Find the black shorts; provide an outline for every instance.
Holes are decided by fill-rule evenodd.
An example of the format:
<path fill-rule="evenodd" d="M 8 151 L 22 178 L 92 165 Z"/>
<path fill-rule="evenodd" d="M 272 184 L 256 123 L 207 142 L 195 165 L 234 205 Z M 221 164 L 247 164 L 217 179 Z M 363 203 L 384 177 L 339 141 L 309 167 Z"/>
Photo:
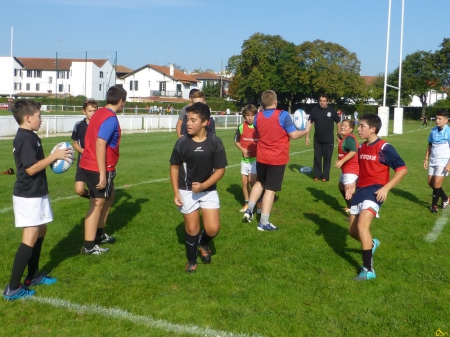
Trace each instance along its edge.
<path fill-rule="evenodd" d="M 282 181 L 283 181 L 285 169 L 286 165 L 275 165 L 265 164 L 258 162 L 256 163 L 257 173 L 257 180 L 261 183 L 262 187 L 268 190 L 273 191 L 281 191 Z"/>
<path fill-rule="evenodd" d="M 117 171 L 106 171 L 106 178 L 107 180 L 105 188 L 99 190 L 95 187 L 99 182 L 99 172 L 93 171 L 88 170 L 81 168 L 85 176 L 87 185 L 89 192 L 91 198 L 107 198 L 113 194 L 114 190 L 114 179 Z"/>
<path fill-rule="evenodd" d="M 78 165 L 76 169 L 75 182 L 86 182 L 87 179 L 86 178 L 84 171 Z"/>

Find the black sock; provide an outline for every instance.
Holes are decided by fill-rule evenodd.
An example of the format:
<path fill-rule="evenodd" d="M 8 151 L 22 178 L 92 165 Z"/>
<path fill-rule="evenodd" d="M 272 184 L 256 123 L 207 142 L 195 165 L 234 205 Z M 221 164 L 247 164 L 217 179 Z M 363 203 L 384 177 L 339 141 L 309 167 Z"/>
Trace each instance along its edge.
<path fill-rule="evenodd" d="M 189 262 L 193 262 L 196 263 L 197 261 L 197 254 L 198 248 L 199 234 L 198 234 L 194 236 L 189 235 L 186 231 L 185 236 L 185 243 L 187 258 Z"/>
<path fill-rule="evenodd" d="M 203 230 L 200 235 L 199 245 L 205 246 L 209 244 L 210 242 L 210 241 L 216 236 L 212 237 L 207 234 L 205 230 Z"/>
<path fill-rule="evenodd" d="M 372 249 L 368 249 L 370 250 L 362 250 L 362 252 L 363 266 L 366 268 L 370 271 L 372 271 L 372 262 L 373 264 L 372 257 Z"/>
<path fill-rule="evenodd" d="M 341 193 L 345 201 L 347 206 L 345 207 L 349 208 L 351 207 L 350 202 L 350 200 L 347 200 L 345 196 L 346 194 L 345 190 L 343 191 L 344 190 L 340 190 Z"/>
<path fill-rule="evenodd" d="M 440 196 L 440 192 L 439 189 L 435 188 L 433 188 L 432 202 L 432 206 L 437 206 L 438 201 Z"/>
<path fill-rule="evenodd" d="M 33 253 L 33 248 L 23 243 L 21 243 L 17 251 L 14 259 L 12 271 L 10 280 L 9 285 L 9 289 L 14 290 L 18 289 L 21 282 L 22 277 L 28 262 L 31 257 Z"/>
<path fill-rule="evenodd" d="M 38 238 L 33 249 L 32 255 L 28 262 L 28 277 L 31 279 L 37 278 L 39 275 L 39 263 L 41 252 L 41 250 L 44 238 Z"/>
<path fill-rule="evenodd" d="M 445 193 L 442 187 L 438 190 L 440 190 L 440 197 L 441 197 L 443 202 L 446 202 L 448 200 L 448 196 Z"/>
<path fill-rule="evenodd" d="M 86 250 L 90 250 L 94 248 L 95 244 L 95 241 L 86 241 L 85 239 L 84 243 L 84 247 Z"/>
<path fill-rule="evenodd" d="M 96 234 L 96 238 L 98 238 L 102 236 L 104 232 L 104 228 L 97 228 Z"/>

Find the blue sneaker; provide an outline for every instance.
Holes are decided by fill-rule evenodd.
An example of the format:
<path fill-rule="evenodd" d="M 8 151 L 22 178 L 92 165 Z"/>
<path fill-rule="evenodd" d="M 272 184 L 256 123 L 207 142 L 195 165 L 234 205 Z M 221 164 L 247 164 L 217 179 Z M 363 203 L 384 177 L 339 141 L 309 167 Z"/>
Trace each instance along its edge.
<path fill-rule="evenodd" d="M 274 225 L 271 223 L 265 224 L 259 223 L 257 227 L 258 230 L 263 231 L 274 231 L 279 229 Z"/>
<path fill-rule="evenodd" d="M 45 274 L 40 274 L 37 278 L 33 279 L 31 279 L 27 276 L 24 281 L 24 286 L 27 287 L 41 285 L 49 285 L 53 284 L 57 282 L 57 279 Z"/>
<path fill-rule="evenodd" d="M 373 244 L 372 250 L 372 254 L 373 256 L 376 250 L 380 244 L 380 241 L 377 239 L 375 238 L 372 240 Z"/>
<path fill-rule="evenodd" d="M 356 281 L 361 281 L 375 279 L 376 277 L 375 270 L 370 271 L 365 267 L 363 266 L 362 265 L 360 274 L 356 277 L 353 279 Z"/>
<path fill-rule="evenodd" d="M 253 217 L 253 215 L 251 211 L 247 209 L 243 215 L 242 222 L 246 223 L 250 223 L 252 221 Z"/>
<path fill-rule="evenodd" d="M 18 289 L 12 290 L 9 289 L 9 285 L 8 285 L 3 294 L 4 299 L 12 301 L 18 299 L 33 296 L 35 293 L 35 291 L 27 288 L 20 285 Z"/>

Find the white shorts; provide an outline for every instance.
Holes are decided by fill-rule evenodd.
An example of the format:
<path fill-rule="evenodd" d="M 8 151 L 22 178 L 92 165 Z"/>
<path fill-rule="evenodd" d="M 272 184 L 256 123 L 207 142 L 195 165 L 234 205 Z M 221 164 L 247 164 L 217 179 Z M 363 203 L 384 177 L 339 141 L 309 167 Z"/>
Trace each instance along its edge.
<path fill-rule="evenodd" d="M 15 227 L 21 228 L 26 227 L 37 226 L 45 224 L 53 221 L 53 215 L 48 194 L 47 196 L 36 198 L 28 198 L 13 196 L 13 206 L 15 221 Z"/>
<path fill-rule="evenodd" d="M 433 176 L 444 176 L 444 177 L 448 176 L 448 172 L 445 172 L 445 167 L 447 166 L 443 165 L 445 166 L 429 166 L 428 169 L 428 175 Z"/>
<path fill-rule="evenodd" d="M 199 193 L 195 193 L 191 191 L 179 190 L 180 194 L 183 204 L 179 209 L 183 214 L 188 214 L 193 212 L 200 208 L 203 209 L 216 209 L 220 208 L 219 196 L 216 190 L 212 191 L 203 191 Z"/>
<path fill-rule="evenodd" d="M 241 162 L 241 174 L 247 176 L 251 174 L 255 175 L 257 174 L 256 165 L 256 161 L 248 163 L 244 162 Z"/>
<path fill-rule="evenodd" d="M 346 185 L 354 183 L 358 178 L 358 175 L 349 173 L 343 174 L 345 173 L 341 173 L 340 180 L 339 180 L 342 184 Z"/>
<path fill-rule="evenodd" d="M 377 218 L 379 218 L 379 212 L 380 206 L 376 203 L 374 201 L 368 200 L 364 200 L 363 202 L 358 204 L 358 205 L 351 206 L 350 210 L 350 214 L 353 215 L 358 215 L 360 214 L 362 210 L 368 210 L 372 212 L 375 216 Z"/>

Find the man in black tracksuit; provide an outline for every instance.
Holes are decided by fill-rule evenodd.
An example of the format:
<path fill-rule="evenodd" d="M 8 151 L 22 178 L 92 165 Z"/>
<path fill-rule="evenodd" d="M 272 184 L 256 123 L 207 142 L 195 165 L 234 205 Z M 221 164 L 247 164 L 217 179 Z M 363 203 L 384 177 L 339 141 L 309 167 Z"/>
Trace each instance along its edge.
<path fill-rule="evenodd" d="M 315 125 L 314 140 L 314 163 L 313 168 L 315 180 L 321 180 L 325 182 L 329 180 L 329 174 L 331 165 L 331 161 L 334 148 L 334 141 L 335 137 L 334 130 L 334 124 L 337 123 L 337 135 L 339 135 L 341 123 L 338 114 L 332 107 L 328 106 L 328 97 L 324 94 L 319 97 L 319 105 L 313 108 L 310 114 L 309 122 Z M 306 137 L 306 144 L 309 145 L 309 134 Z"/>

